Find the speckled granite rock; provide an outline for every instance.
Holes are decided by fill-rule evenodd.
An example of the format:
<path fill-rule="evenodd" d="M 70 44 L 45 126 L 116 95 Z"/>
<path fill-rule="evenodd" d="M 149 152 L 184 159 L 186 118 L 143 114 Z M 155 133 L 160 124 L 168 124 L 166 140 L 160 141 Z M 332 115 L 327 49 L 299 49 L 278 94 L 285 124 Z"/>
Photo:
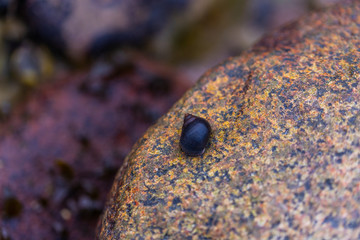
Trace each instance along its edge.
<path fill-rule="evenodd" d="M 360 2 L 346 2 L 326 12 L 315 13 L 268 36 L 251 50 L 236 58 L 230 59 L 206 73 L 194 87 L 157 124 L 153 126 L 137 144 L 116 177 L 107 206 L 99 225 L 99 239 L 231 239 L 243 237 L 254 239 L 300 239 L 304 238 L 323 239 L 343 239 L 358 238 L 360 233 L 360 88 L 359 84 L 360 72 L 359 64 L 360 54 Z M 180 151 L 179 140 L 184 113 L 192 113 L 208 119 L 214 131 L 207 151 L 200 157 L 188 157 Z"/>

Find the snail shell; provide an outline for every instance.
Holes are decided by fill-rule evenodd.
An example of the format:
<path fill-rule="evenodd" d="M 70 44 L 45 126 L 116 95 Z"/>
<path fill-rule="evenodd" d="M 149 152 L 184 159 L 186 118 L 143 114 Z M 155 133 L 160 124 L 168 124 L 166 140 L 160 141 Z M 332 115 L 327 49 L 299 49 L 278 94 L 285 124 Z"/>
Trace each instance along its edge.
<path fill-rule="evenodd" d="M 186 155 L 191 156 L 197 156 L 202 155 L 205 151 L 206 146 L 209 140 L 211 132 L 211 127 L 207 120 L 200 117 L 195 116 L 191 114 L 185 114 L 180 141 L 180 146 L 183 152 L 184 151 Z"/>

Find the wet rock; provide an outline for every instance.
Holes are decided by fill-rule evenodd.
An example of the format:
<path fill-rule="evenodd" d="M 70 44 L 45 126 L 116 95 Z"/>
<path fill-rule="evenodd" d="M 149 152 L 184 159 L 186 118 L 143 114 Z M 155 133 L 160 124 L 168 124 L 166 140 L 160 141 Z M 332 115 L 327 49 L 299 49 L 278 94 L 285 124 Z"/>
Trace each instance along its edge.
<path fill-rule="evenodd" d="M 26 33 L 26 28 L 21 22 L 10 14 L 4 20 L 0 20 L 0 103 L 0 119 L 7 118 L 9 113 L 14 105 L 22 99 L 25 93 L 26 93 L 40 84 L 51 79 L 54 73 L 55 68 L 60 69 L 47 48 L 43 46 L 36 45 L 25 39 Z"/>
<path fill-rule="evenodd" d="M 46 79 L 47 80 L 53 75 L 54 69 L 54 62 L 49 52 L 42 48 L 32 45 L 28 43 L 24 43 L 16 48 L 12 54 L 10 60 L 9 66 L 13 79 L 16 79 L 21 85 L 25 87 L 30 88 L 34 87 Z"/>
<path fill-rule="evenodd" d="M 113 0 L 109 1 L 97 0 L 65 0 L 61 1 L 39 0 L 25 0 L 20 7 L 20 13 L 30 28 L 34 36 L 41 39 L 51 46 L 59 53 L 64 53 L 74 59 L 83 60 L 89 55 L 96 56 L 111 48 L 118 46 L 140 45 L 146 42 L 147 38 L 156 32 L 162 29 L 175 13 L 182 11 L 187 8 L 188 0 L 163 0 L 159 1 L 129 0 Z"/>
<path fill-rule="evenodd" d="M 288 239 L 311 238 L 317 239 L 358 238 L 360 231 L 360 188 L 360 147 L 360 88 L 359 84 L 360 72 L 359 64 L 360 60 L 360 5 L 358 1 L 343 3 L 327 11 L 314 13 L 269 35 L 242 56 L 228 60 L 206 73 L 192 89 L 164 116 L 153 126 L 135 146 L 117 175 L 104 213 L 99 223 L 98 234 L 99 239 L 140 239 L 150 237 L 157 239 L 179 238 L 224 239 L 250 238 L 263 239 L 279 238 Z M 180 149 L 179 143 L 183 118 L 186 113 L 195 114 L 208 120 L 213 129 L 209 146 L 203 155 L 196 157 L 186 156 Z"/>
<path fill-rule="evenodd" d="M 2 229 L 0 225 L 0 240 L 10 240 L 12 239 L 9 235 L 7 231 L 3 228 Z"/>
<path fill-rule="evenodd" d="M 94 239 L 96 223 L 104 205 L 106 196 L 111 186 L 114 175 L 132 146 L 150 125 L 154 123 L 187 89 L 186 80 L 166 67 L 136 56 L 119 65 L 111 66 L 104 63 L 97 65 L 88 73 L 80 72 L 62 77 L 57 81 L 46 84 L 34 92 L 22 105 L 15 108 L 9 119 L 0 123 L 0 225 L 6 233 L 1 233 L 5 239 L 33 239 Z M 166 82 L 166 90 L 159 86 L 162 91 L 157 91 L 157 87 L 148 88 L 148 84 L 156 76 Z"/>
<path fill-rule="evenodd" d="M 8 13 L 10 2 L 11 4 L 11 0 L 0 0 L 0 19 L 4 17 Z"/>
<path fill-rule="evenodd" d="M 8 219 L 17 217 L 21 214 L 23 207 L 22 203 L 20 202 L 19 201 L 15 195 L 9 189 L 5 188 L 3 189 L 2 198 L 3 202 L 2 207 L 2 217 Z"/>

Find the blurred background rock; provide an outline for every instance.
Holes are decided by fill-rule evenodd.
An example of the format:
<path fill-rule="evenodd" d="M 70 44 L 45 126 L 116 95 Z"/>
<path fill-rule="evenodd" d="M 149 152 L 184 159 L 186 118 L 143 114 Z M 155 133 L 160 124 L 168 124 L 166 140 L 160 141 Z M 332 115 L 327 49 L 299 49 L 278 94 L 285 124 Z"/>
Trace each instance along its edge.
<path fill-rule="evenodd" d="M 339 0 L 226 0 L 222 1 L 210 0 L 189 1 L 185 0 L 142 1 L 96 0 L 77 1 L 65 0 L 61 1 L 39 0 L 30 1 L 0 0 L 0 107 L 2 115 L 7 114 L 14 102 L 19 99 L 24 91 L 52 78 L 52 76 L 76 67 L 89 68 L 113 53 L 135 49 L 155 60 L 165 62 L 187 74 L 190 81 L 194 83 L 205 70 L 229 56 L 237 55 L 250 46 L 265 33 L 285 23 L 295 19 L 309 11 L 324 8 Z"/>

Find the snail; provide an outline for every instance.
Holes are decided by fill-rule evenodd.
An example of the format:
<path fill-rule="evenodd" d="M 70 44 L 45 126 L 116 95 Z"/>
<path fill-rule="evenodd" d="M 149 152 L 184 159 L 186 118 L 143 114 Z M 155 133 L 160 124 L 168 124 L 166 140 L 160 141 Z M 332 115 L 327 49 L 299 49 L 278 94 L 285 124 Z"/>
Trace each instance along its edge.
<path fill-rule="evenodd" d="M 180 141 L 180 146 L 182 150 L 186 155 L 191 156 L 198 156 L 202 155 L 205 151 L 206 146 L 209 140 L 211 132 L 211 127 L 207 120 L 200 117 L 195 116 L 191 114 L 185 114 L 184 119 Z"/>

